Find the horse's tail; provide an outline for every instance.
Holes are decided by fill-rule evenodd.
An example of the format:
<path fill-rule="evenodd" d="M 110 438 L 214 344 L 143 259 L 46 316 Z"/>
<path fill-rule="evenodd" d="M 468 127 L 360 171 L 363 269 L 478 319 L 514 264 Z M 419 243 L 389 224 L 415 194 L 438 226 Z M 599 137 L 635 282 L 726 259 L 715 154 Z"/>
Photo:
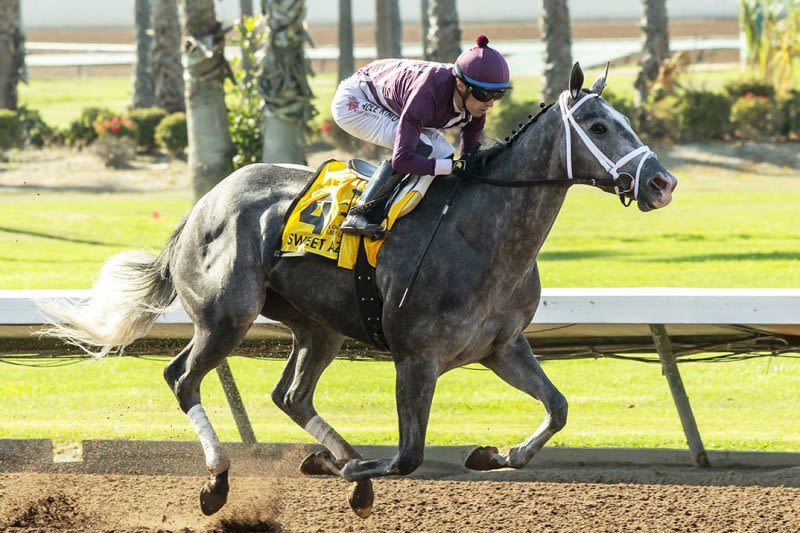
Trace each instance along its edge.
<path fill-rule="evenodd" d="M 122 353 L 125 347 L 148 332 L 159 315 L 171 309 L 176 296 L 169 265 L 179 237 L 186 223 L 185 217 L 177 227 L 158 256 L 143 252 L 128 251 L 117 254 L 106 261 L 101 270 L 99 279 L 92 287 L 90 299 L 79 302 L 61 301 L 36 303 L 52 319 L 52 323 L 39 334 L 59 338 L 96 357 L 102 357 L 110 353 Z"/>

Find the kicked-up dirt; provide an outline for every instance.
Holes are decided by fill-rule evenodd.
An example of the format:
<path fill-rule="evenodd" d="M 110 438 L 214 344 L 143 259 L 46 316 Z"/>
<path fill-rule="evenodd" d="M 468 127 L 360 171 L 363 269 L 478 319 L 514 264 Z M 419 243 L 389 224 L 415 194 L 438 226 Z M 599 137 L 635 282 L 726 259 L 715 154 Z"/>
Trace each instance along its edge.
<path fill-rule="evenodd" d="M 472 474 L 448 479 L 380 479 L 374 481 L 376 501 L 373 516 L 360 520 L 345 503 L 349 484 L 334 478 L 304 478 L 297 475 L 232 476 L 228 504 L 215 517 L 203 517 L 198 508 L 198 491 L 206 479 L 194 476 L 164 476 L 20 472 L 0 474 L 0 530 L 28 532 L 61 531 L 164 531 L 368 532 L 513 532 L 542 531 L 565 532 L 626 531 L 800 532 L 800 472 L 786 471 L 785 485 L 776 477 L 761 485 L 751 476 L 722 475 L 683 468 L 665 475 L 652 468 L 634 469 L 621 473 L 598 468 L 530 475 L 532 480 L 503 480 L 503 475 Z M 591 478 L 610 480 L 605 482 L 590 482 Z"/>

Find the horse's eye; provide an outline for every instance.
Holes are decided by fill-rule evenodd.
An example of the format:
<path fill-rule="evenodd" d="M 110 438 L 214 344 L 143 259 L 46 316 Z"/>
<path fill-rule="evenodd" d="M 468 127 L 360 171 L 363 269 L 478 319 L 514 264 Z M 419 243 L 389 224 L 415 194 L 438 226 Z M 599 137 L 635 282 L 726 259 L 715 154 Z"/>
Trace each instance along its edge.
<path fill-rule="evenodd" d="M 598 134 L 602 134 L 606 132 L 607 128 L 601 123 L 595 123 L 590 127 L 590 131 L 593 133 Z"/>

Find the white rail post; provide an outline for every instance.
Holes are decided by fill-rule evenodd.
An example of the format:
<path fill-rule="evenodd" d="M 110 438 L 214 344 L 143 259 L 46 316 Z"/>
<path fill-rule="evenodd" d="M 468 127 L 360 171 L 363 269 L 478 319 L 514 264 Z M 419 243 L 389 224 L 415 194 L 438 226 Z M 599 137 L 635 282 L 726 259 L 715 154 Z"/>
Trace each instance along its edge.
<path fill-rule="evenodd" d="M 695 467 L 708 468 L 710 464 L 693 414 L 678 368 L 675 356 L 672 350 L 671 342 L 663 324 L 650 324 L 650 329 L 655 346 L 661 360 L 663 372 L 668 382 L 692 456 Z"/>

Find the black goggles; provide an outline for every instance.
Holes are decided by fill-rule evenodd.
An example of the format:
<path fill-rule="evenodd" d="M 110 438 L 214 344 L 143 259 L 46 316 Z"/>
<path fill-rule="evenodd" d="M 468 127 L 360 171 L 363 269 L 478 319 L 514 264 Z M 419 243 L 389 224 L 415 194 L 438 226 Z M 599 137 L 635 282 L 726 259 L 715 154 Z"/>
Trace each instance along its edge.
<path fill-rule="evenodd" d="M 498 100 L 502 99 L 506 91 L 507 90 L 501 90 L 485 89 L 480 87 L 469 85 L 470 92 L 475 98 L 475 99 L 481 102 L 487 102 L 493 100 Z"/>

